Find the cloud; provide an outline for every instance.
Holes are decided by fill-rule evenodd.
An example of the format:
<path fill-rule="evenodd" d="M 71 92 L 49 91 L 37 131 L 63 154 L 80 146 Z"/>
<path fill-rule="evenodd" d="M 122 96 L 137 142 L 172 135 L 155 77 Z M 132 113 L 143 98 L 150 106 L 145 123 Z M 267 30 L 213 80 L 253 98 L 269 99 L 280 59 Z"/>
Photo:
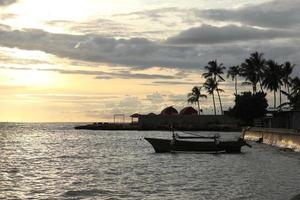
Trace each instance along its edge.
<path fill-rule="evenodd" d="M 106 72 L 94 70 L 69 70 L 65 69 L 49 68 L 40 68 L 20 67 L 8 67 L 0 66 L 0 69 L 21 70 L 35 70 L 40 71 L 57 72 L 62 74 L 66 74 L 89 75 L 95 76 L 96 79 L 112 79 L 116 78 L 127 79 L 172 79 L 176 78 L 175 76 L 165 75 L 156 74 L 136 73 L 132 73 L 128 71 L 110 72 Z"/>
<path fill-rule="evenodd" d="M 146 100 L 150 101 L 152 104 L 162 104 L 160 103 L 164 102 L 164 95 L 163 95 L 160 93 L 156 92 L 152 94 L 146 95 Z"/>
<path fill-rule="evenodd" d="M 264 30 L 250 27 L 242 26 L 231 25 L 220 27 L 213 26 L 204 24 L 203 26 L 193 28 L 183 31 L 177 35 L 167 39 L 167 43 L 176 44 L 214 44 L 218 43 L 239 42 L 243 42 L 251 40 L 261 40 L 266 39 L 268 40 L 273 39 L 284 38 L 299 37 L 299 33 L 294 33 L 289 31 L 273 30 Z"/>
<path fill-rule="evenodd" d="M 171 44 L 159 41 L 154 41 L 144 38 L 116 39 L 115 38 L 89 34 L 85 35 L 57 34 L 35 29 L 15 30 L 0 30 L 0 45 L 11 48 L 16 48 L 28 50 L 37 50 L 52 54 L 62 58 L 67 58 L 74 61 L 97 63 L 98 66 L 104 63 L 108 64 L 112 68 L 116 66 L 133 69 L 142 69 L 154 67 L 171 68 L 175 68 L 183 70 L 200 69 L 199 74 L 209 60 L 217 59 L 222 62 L 227 66 L 239 64 L 254 51 L 265 52 L 266 58 L 275 59 L 279 62 L 283 62 L 287 60 L 300 66 L 300 52 L 299 47 L 300 43 L 300 39 L 296 38 L 292 32 L 279 30 L 272 33 L 265 30 L 259 30 L 252 28 L 231 26 L 231 28 L 241 33 L 248 31 L 252 34 L 241 36 L 235 36 L 240 40 L 245 38 L 245 42 L 233 43 L 224 41 L 231 41 L 235 39 L 231 35 L 231 31 L 230 26 L 218 27 L 206 25 L 205 28 L 217 32 L 213 34 L 206 34 L 206 39 L 214 44 L 207 43 L 201 44 L 194 44 L 200 39 L 196 37 L 191 39 L 195 42 L 186 46 L 182 45 Z M 123 78 L 127 76 L 135 78 L 149 78 L 148 75 L 119 72 L 115 75 Z M 180 34 L 166 40 L 169 42 L 176 42 L 183 35 L 187 35 L 191 32 L 193 32 L 192 36 L 196 36 L 193 30 L 182 31 L 186 34 Z M 112 74 L 97 73 L 98 78 L 111 78 Z M 92 72 L 72 71 L 66 71 L 60 70 L 60 73 L 90 73 Z M 154 74 L 157 79 L 162 78 L 170 79 L 173 77 L 160 77 Z M 201 32 L 205 30 L 200 27 L 195 33 Z M 225 36 L 222 38 L 215 38 L 217 35 Z M 255 41 L 246 39 L 257 37 Z M 216 39 L 219 43 L 214 42 L 213 39 Z M 200 41 L 204 40 L 204 35 Z"/>
<path fill-rule="evenodd" d="M 27 99 L 44 100 L 48 102 L 52 102 L 69 103 L 79 103 L 100 104 L 101 101 L 110 101 L 115 100 L 120 98 L 120 97 L 115 95 L 97 94 L 71 94 L 51 93 L 24 93 L 26 94 L 22 94 L 16 95 L 19 97 L 23 99 Z"/>
<path fill-rule="evenodd" d="M 59 34 L 51 33 L 35 29 L 27 29 L 22 31 L 18 30 L 10 31 L 4 30 L 0 30 L 0 45 L 12 48 L 16 47 L 21 49 L 32 50 L 40 50 L 60 57 L 78 60 L 111 64 L 143 68 L 147 68 L 157 66 L 182 66 L 187 64 L 196 66 L 198 63 L 186 57 L 183 53 L 192 53 L 192 48 L 182 47 L 176 47 L 176 48 L 155 42 L 144 38 L 116 39 L 108 37 L 104 37 L 97 35 L 81 35 Z"/>
<path fill-rule="evenodd" d="M 7 6 L 17 2 L 17 0 L 0 0 L 0 6 Z"/>
<path fill-rule="evenodd" d="M 300 5 L 300 0 L 292 0 L 286 1 L 278 0 L 274 0 L 268 2 L 256 5 L 250 5 L 242 7 L 235 9 L 213 9 L 198 11 L 198 16 L 202 18 L 204 17 L 208 19 L 213 19 L 213 20 L 229 22 L 231 21 L 254 26 L 268 27 L 285 28 L 294 28 L 295 26 L 299 26 L 300 22 L 300 17 L 299 13 Z"/>
<path fill-rule="evenodd" d="M 98 19 L 86 21 L 87 22 L 78 22 L 63 20 L 57 20 L 47 21 L 46 24 L 55 27 L 63 27 L 64 29 L 68 29 L 69 31 L 84 34 L 97 34 L 103 36 L 110 37 L 114 36 L 123 37 L 128 37 L 128 34 L 132 33 L 133 31 L 130 24 L 120 23 L 110 19 L 100 18 L 98 18 Z"/>
<path fill-rule="evenodd" d="M 152 82 L 152 84 L 146 84 L 149 85 L 189 85 L 193 86 L 195 85 L 199 85 L 199 83 L 192 82 L 188 81 L 156 81 Z"/>

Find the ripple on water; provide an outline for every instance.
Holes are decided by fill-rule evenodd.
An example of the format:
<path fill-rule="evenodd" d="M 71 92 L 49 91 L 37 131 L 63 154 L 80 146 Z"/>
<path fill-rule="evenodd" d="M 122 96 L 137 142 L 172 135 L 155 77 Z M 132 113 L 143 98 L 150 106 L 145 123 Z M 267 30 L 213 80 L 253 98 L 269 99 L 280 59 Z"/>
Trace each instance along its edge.
<path fill-rule="evenodd" d="M 113 194 L 115 191 L 99 189 L 87 189 L 85 190 L 70 190 L 65 192 L 62 196 L 69 197 L 76 197 L 93 196 L 104 195 Z"/>
<path fill-rule="evenodd" d="M 136 139 L 146 136 L 157 137 L 169 137 L 169 133 L 154 131 L 145 132 L 125 131 L 121 132 L 113 131 L 81 131 L 63 128 L 63 125 L 39 124 L 14 125 L 4 129 L 0 123 L 0 199 L 102 199 L 106 200 L 131 199 L 135 200 L 144 199 L 150 200 L 163 199 L 204 200 L 208 199 L 229 200 L 238 199 L 261 200 L 273 200 L 290 199 L 299 193 L 300 178 L 299 157 L 298 153 L 280 151 L 267 145 L 252 144 L 253 149 L 243 148 L 243 154 L 231 155 L 222 154 L 218 155 L 202 154 L 156 154 L 150 145 L 143 140 Z M 236 133 L 221 133 L 225 137 L 236 135 Z"/>

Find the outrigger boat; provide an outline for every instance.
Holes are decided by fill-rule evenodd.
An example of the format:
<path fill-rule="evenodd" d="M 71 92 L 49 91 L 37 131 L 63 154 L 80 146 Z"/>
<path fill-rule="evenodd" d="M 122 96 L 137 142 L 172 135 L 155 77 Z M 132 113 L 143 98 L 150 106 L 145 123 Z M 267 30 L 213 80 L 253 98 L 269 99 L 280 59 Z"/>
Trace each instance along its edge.
<path fill-rule="evenodd" d="M 151 138 L 147 137 L 143 138 L 146 140 L 152 145 L 156 153 L 175 152 L 199 152 L 232 153 L 241 153 L 241 147 L 247 145 L 245 146 L 252 147 L 242 138 L 237 139 L 239 140 L 233 141 L 220 141 L 220 135 L 210 136 L 180 136 L 176 133 L 173 132 L 173 136 L 172 139 Z"/>

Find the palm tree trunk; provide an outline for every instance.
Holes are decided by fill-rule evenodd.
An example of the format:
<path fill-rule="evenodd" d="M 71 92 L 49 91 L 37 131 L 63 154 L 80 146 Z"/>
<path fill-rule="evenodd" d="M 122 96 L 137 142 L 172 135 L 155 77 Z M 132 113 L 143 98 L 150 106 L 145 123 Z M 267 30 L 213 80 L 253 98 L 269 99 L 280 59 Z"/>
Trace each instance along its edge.
<path fill-rule="evenodd" d="M 235 95 L 237 95 L 237 77 L 235 77 Z"/>
<path fill-rule="evenodd" d="M 274 108 L 276 108 L 276 91 L 274 89 Z"/>
<path fill-rule="evenodd" d="M 279 86 L 279 99 L 280 97 L 279 101 L 279 105 L 283 104 L 282 103 L 282 99 L 281 90 L 281 86 Z"/>
<path fill-rule="evenodd" d="M 256 84 L 253 83 L 252 85 L 253 87 L 253 94 L 257 93 L 256 92 Z"/>
<path fill-rule="evenodd" d="M 200 109 L 199 100 L 197 101 L 198 109 L 198 115 L 200 115 L 201 111 Z"/>
<path fill-rule="evenodd" d="M 216 115 L 216 109 L 215 102 L 214 93 L 212 93 L 213 101 L 214 111 L 214 115 Z"/>
<path fill-rule="evenodd" d="M 259 84 L 260 86 L 261 92 L 264 92 L 262 85 L 261 80 L 259 80 Z"/>
<path fill-rule="evenodd" d="M 222 104 L 220 96 L 218 89 L 217 87 L 217 91 L 216 89 L 219 100 L 220 105 L 221 115 L 223 115 L 223 111 Z"/>

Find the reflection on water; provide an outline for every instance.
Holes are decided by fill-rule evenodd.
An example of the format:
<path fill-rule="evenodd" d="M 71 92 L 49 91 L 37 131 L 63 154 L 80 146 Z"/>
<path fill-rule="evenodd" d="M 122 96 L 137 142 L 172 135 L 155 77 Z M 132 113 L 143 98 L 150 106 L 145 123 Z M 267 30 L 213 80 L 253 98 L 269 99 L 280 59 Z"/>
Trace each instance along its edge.
<path fill-rule="evenodd" d="M 140 139 L 145 136 L 168 137 L 169 132 L 151 132 L 85 131 L 72 129 L 72 124 L 3 124 L 0 127 L 0 199 L 141 199 L 258 199 L 279 199 L 290 199 L 300 192 L 300 153 L 286 152 L 261 144 L 252 143 L 253 149 L 243 148 L 243 154 L 221 154 L 217 155 L 207 154 L 155 154 L 150 144 Z M 222 133 L 223 137 L 227 138 L 239 135 L 239 133 Z"/>

